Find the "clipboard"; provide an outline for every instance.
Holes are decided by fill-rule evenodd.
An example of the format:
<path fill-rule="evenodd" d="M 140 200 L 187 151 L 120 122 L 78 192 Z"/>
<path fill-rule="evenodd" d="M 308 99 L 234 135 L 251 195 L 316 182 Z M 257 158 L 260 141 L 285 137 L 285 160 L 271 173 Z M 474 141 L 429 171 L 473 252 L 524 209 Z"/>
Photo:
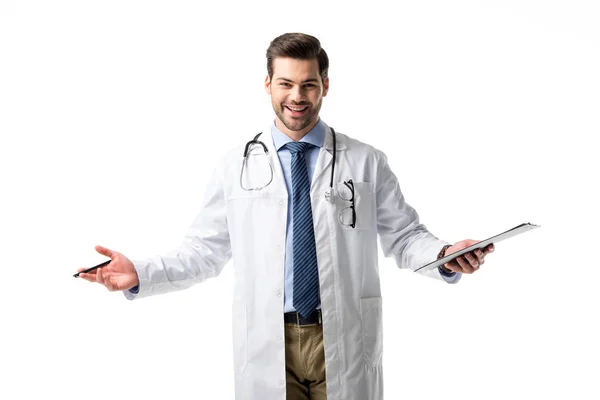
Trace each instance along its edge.
<path fill-rule="evenodd" d="M 473 250 L 486 247 L 490 244 L 499 242 L 512 237 L 539 227 L 539 225 L 528 223 L 523 223 L 509 230 L 479 242 L 442 258 L 434 261 L 416 269 L 414 273 L 423 270 L 430 270 L 435 269 L 442 265 L 451 261 L 457 257 Z"/>

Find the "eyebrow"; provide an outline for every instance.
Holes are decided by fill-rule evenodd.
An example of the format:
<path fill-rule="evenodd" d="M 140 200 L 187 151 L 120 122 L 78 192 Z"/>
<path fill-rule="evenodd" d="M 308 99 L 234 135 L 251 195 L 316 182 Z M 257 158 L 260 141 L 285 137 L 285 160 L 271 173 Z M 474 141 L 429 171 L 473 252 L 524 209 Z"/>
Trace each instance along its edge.
<path fill-rule="evenodd" d="M 318 79 L 317 79 L 311 78 L 313 79 L 308 79 L 301 82 L 302 83 L 310 83 L 314 82 L 318 83 L 319 82 Z M 292 80 L 285 78 L 280 78 L 282 77 L 275 79 L 277 80 L 282 80 L 287 82 L 294 83 Z"/>

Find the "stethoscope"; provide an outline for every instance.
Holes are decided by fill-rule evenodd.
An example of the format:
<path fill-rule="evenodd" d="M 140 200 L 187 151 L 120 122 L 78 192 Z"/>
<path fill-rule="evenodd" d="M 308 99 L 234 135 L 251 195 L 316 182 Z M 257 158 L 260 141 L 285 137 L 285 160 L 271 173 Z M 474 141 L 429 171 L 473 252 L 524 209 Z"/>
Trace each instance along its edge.
<path fill-rule="evenodd" d="M 273 167 L 270 161 L 269 152 L 267 146 L 257 138 L 263 133 L 261 132 L 246 144 L 243 156 L 242 166 L 240 176 L 240 187 L 246 191 L 258 191 L 267 187 L 273 181 L 274 172 Z M 262 146 L 264 153 L 267 157 L 270 169 L 270 181 L 263 186 L 248 188 L 243 185 L 243 175 L 244 171 L 247 167 L 247 157 L 252 145 L 258 145 Z M 333 156 L 331 172 L 330 186 L 325 192 L 325 199 L 332 204 L 334 200 L 334 190 L 333 188 L 334 172 L 336 160 L 336 135 L 334 129 L 331 128 L 333 139 Z"/>

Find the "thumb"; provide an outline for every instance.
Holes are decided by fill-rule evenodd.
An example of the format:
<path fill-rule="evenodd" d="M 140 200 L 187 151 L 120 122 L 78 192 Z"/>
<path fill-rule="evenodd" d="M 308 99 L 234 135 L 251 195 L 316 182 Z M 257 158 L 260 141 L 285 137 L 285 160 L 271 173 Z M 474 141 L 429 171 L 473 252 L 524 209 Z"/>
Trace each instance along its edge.
<path fill-rule="evenodd" d="M 465 243 L 465 247 L 467 247 L 475 244 L 481 241 L 479 240 L 468 239 L 463 241 L 464 245 Z"/>
<path fill-rule="evenodd" d="M 452 250 L 448 252 L 446 253 L 449 254 L 453 252 L 458 251 L 470 246 L 479 242 L 479 240 L 466 239 L 458 242 L 453 245 L 449 250 Z"/>
<path fill-rule="evenodd" d="M 95 248 L 97 252 L 103 255 L 107 256 L 112 259 L 116 256 L 116 252 L 104 247 L 100 246 L 101 245 L 96 245 Z"/>

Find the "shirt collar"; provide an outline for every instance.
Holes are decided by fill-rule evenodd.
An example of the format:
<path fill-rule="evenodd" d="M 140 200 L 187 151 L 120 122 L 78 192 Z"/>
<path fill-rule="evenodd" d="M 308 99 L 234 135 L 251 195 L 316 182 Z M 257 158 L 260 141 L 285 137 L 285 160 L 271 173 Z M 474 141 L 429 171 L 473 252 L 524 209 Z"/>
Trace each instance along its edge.
<path fill-rule="evenodd" d="M 324 142 L 326 131 L 326 126 L 320 118 L 317 123 L 299 142 L 307 142 L 311 144 L 320 148 L 322 147 Z M 271 131 L 272 135 L 273 143 L 278 152 L 286 143 L 294 141 L 288 136 L 282 132 L 276 127 L 274 122 L 271 127 Z"/>

